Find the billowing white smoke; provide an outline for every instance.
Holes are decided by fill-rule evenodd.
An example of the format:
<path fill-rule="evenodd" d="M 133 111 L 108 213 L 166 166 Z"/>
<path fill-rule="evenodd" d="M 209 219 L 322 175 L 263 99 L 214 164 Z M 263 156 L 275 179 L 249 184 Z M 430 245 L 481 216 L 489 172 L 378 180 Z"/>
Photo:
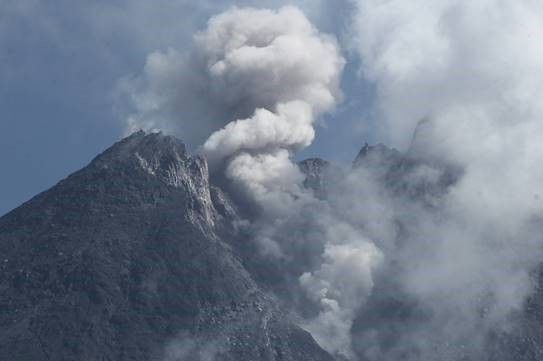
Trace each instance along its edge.
<path fill-rule="evenodd" d="M 345 240 L 340 244 L 327 243 L 323 254 L 324 262 L 319 269 L 312 273 L 306 272 L 300 278 L 300 282 L 310 298 L 319 303 L 322 309 L 317 318 L 306 324 L 307 328 L 325 349 L 338 353 L 345 357 L 352 357 L 350 333 L 353 321 L 364 301 L 371 292 L 373 285 L 372 273 L 381 261 L 382 254 L 369 239 L 359 238 Z M 353 236 L 361 237 L 358 232 Z"/>
<path fill-rule="evenodd" d="M 359 0 L 356 21 L 356 46 L 362 59 L 364 76 L 376 85 L 378 96 L 377 109 L 385 125 L 385 133 L 393 144 L 406 149 L 417 124 L 421 121 L 410 149 L 411 154 L 446 161 L 464 168 L 464 175 L 450 191 L 440 210 L 444 218 L 437 221 L 427 214 L 418 214 L 421 219 L 419 245 L 415 242 L 411 250 L 416 260 L 405 259 L 405 284 L 409 292 L 433 307 L 434 321 L 419 337 L 434 337 L 458 345 L 463 342 L 470 347 L 489 328 L 500 329 L 512 312 L 521 308 L 526 297 L 531 292 L 530 273 L 541 259 L 540 236 L 533 230 L 543 213 L 543 126 L 543 32 L 543 3 L 536 1 L 513 1 L 485 0 L 479 1 L 427 0 L 401 1 Z M 430 341 L 420 359 L 436 357 Z M 481 321 L 483 299 L 492 300 Z"/>
<path fill-rule="evenodd" d="M 332 109 L 340 96 L 338 87 L 339 79 L 344 62 L 333 38 L 321 34 L 313 27 L 299 10 L 293 7 L 285 7 L 277 11 L 246 9 L 235 9 L 212 18 L 206 30 L 197 36 L 198 48 L 205 54 L 210 76 L 222 97 L 233 97 L 235 103 L 240 99 L 255 112 L 251 117 L 233 122 L 210 136 L 203 146 L 204 151 L 212 163 L 228 157 L 226 174 L 264 208 L 269 210 L 271 198 L 276 197 L 282 200 L 277 205 L 284 204 L 286 194 L 299 192 L 298 187 L 303 179 L 296 166 L 290 163 L 288 152 L 299 150 L 310 144 L 314 136 L 312 124 L 318 114 Z"/>
<path fill-rule="evenodd" d="M 308 103 L 301 101 L 293 101 L 291 102 L 278 104 L 274 112 L 261 108 L 256 110 L 254 116 L 248 119 L 238 120 L 229 124 L 224 128 L 211 135 L 204 145 L 204 149 L 212 161 L 216 158 L 222 158 L 227 157 L 241 150 L 254 151 L 279 148 L 297 150 L 308 146 L 314 138 L 312 123 L 314 119 L 312 108 Z"/>
<path fill-rule="evenodd" d="M 128 130 L 157 128 L 177 133 L 194 145 L 201 145 L 210 134 L 233 120 L 255 117 L 265 118 L 272 114 L 257 109 L 264 109 L 282 116 L 294 117 L 293 111 L 301 112 L 304 107 L 300 124 L 307 126 L 296 125 L 304 133 L 299 146 L 305 146 L 311 142 L 313 133 L 307 128 L 317 115 L 334 107 L 340 95 L 338 84 L 344 61 L 340 55 L 334 38 L 318 32 L 299 9 L 287 5 L 277 11 L 248 8 L 234 8 L 210 19 L 206 30 L 196 35 L 193 48 L 184 52 L 171 49 L 165 52 L 155 52 L 148 56 L 143 75 L 124 82 L 124 87 L 138 111 L 128 119 Z M 294 101 L 302 102 L 307 105 L 279 105 Z M 207 149 L 212 152 L 213 144 L 209 143 Z M 268 122 L 264 118 L 259 124 Z"/>
<path fill-rule="evenodd" d="M 213 90 L 219 97 L 230 99 L 228 103 L 236 105 L 241 101 L 249 103 L 253 109 L 260 107 L 273 107 L 280 103 L 298 100 L 306 102 L 318 112 L 329 110 L 335 105 L 338 95 L 338 82 L 344 61 L 340 55 L 334 39 L 318 32 L 299 9 L 293 7 L 283 7 L 277 11 L 250 9 L 234 9 L 214 17 L 209 21 L 207 29 L 196 36 L 197 48 L 202 55 L 214 85 Z"/>
<path fill-rule="evenodd" d="M 259 206 L 262 214 L 255 222 L 255 238 L 264 252 L 276 257 L 293 257 L 289 249 L 295 245 L 292 234 L 281 234 L 281 228 L 292 230 L 303 229 L 301 213 L 313 214 L 315 220 L 304 226 L 322 229 L 322 233 L 315 239 L 300 238 L 310 247 L 324 246 L 323 265 L 312 273 L 304 273 L 300 279 L 300 285 L 322 310 L 316 317 L 305 324 L 322 346 L 331 352 L 351 356 L 350 329 L 356 313 L 373 286 L 372 271 L 379 264 L 380 253 L 371 242 L 350 226 L 337 219 L 307 190 L 302 187 L 304 177 L 296 165 L 291 162 L 290 154 L 309 145 L 314 137 L 313 123 L 318 115 L 333 108 L 339 97 L 338 82 L 344 63 L 334 41 L 329 37 L 318 33 L 298 10 L 288 7 L 276 11 L 234 10 L 212 19 L 207 30 L 198 36 L 199 45 L 210 54 L 208 65 L 222 92 L 238 97 L 241 92 L 256 109 L 251 117 L 234 121 L 212 134 L 204 144 L 203 149 L 212 164 L 226 159 L 225 175 Z M 329 228 L 342 226 L 349 231 L 348 237 L 342 232 L 332 232 Z M 343 274 L 348 273 L 353 276 L 347 279 Z"/>
<path fill-rule="evenodd" d="M 345 62 L 333 37 L 320 33 L 296 7 L 288 6 L 275 11 L 246 8 L 234 8 L 211 18 L 206 29 L 196 35 L 194 48 L 187 54 L 175 50 L 151 54 L 148 58 L 144 75 L 125 84 L 139 111 L 129 119 L 129 128 L 159 128 L 176 133 L 201 146 L 213 169 L 224 170 L 225 177 L 261 211 L 253 223 L 254 239 L 268 256 L 288 258 L 297 263 L 290 249 L 297 242 L 311 248 L 324 247 L 321 267 L 305 269 L 314 273 L 305 273 L 301 279 L 301 286 L 322 310 L 315 318 L 306 324 L 321 344 L 334 353 L 350 354 L 350 328 L 357 311 L 372 287 L 372 272 L 381 254 L 358 230 L 335 218 L 329 208 L 303 187 L 304 176 L 290 157 L 293 153 L 308 146 L 314 138 L 313 124 L 319 115 L 332 110 L 340 99 L 339 81 Z M 304 213 L 309 220 L 305 227 L 318 229 L 313 238 L 306 235 L 293 239 L 292 235 L 281 231 L 295 228 L 304 229 Z M 349 282 L 340 280 L 342 272 L 349 272 L 352 276 Z M 296 282 L 303 272 L 292 275 Z"/>

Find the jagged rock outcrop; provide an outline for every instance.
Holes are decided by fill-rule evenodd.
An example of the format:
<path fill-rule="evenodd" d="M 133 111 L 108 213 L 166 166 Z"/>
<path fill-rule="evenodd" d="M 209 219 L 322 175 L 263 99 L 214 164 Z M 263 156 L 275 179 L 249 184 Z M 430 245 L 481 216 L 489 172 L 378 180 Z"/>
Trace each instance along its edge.
<path fill-rule="evenodd" d="M 221 189 L 210 185 L 205 159 L 188 154 L 182 142 L 172 137 L 139 132 L 119 142 L 92 161 L 89 165 L 0 219 L 0 359 L 15 361 L 52 360 L 56 361 L 185 360 L 251 360 L 332 360 L 305 331 L 290 323 L 273 298 L 263 293 L 226 239 L 219 233 L 237 212 Z"/>
<path fill-rule="evenodd" d="M 456 182 L 462 171 L 455 166 L 433 160 L 412 156 L 408 153 L 403 153 L 382 144 L 371 146 L 366 143 L 359 152 L 353 163 L 353 169 L 371 172 L 372 177 L 379 183 L 383 185 L 397 196 L 409 198 L 414 201 L 421 201 L 431 207 L 441 197 L 446 194 L 447 189 Z"/>
<path fill-rule="evenodd" d="M 327 189 L 331 176 L 332 168 L 336 168 L 327 161 L 319 158 L 309 158 L 298 163 L 299 168 L 306 177 L 304 181 L 304 186 L 309 189 L 313 190 L 316 197 L 321 198 L 325 198 Z"/>

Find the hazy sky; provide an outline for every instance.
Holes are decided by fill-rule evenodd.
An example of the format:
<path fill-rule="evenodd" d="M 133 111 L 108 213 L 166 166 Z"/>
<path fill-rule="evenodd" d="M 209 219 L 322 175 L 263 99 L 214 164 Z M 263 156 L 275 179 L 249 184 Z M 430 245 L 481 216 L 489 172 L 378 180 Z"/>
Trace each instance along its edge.
<path fill-rule="evenodd" d="M 372 96 L 371 85 L 362 81 L 357 75 L 359 65 L 357 59 L 347 49 L 347 27 L 350 11 L 346 1 L 242 1 L 142 0 L 132 1 L 124 0 L 87 2 L 63 0 L 48 2 L 33 0 L 0 0 L 0 161 L 3 169 L 0 180 L 0 214 L 7 212 L 86 164 L 97 154 L 124 135 L 124 119 L 128 111 L 117 95 L 120 80 L 140 73 L 150 52 L 171 48 L 182 50 L 191 46 L 194 33 L 204 28 L 209 17 L 232 6 L 265 6 L 276 8 L 287 3 L 299 6 L 321 31 L 333 34 L 339 39 L 344 57 L 349 60 L 342 79 L 344 101 L 333 114 L 326 115 L 322 126 L 318 126 L 316 141 L 300 157 L 317 155 L 337 161 L 350 162 L 365 140 L 375 141 L 369 131 L 368 111 L 366 99 Z"/>

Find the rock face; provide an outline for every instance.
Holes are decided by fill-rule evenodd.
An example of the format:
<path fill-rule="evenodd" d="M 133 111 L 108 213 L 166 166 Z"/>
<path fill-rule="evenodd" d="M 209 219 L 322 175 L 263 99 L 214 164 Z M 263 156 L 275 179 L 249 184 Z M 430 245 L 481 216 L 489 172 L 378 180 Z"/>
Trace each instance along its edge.
<path fill-rule="evenodd" d="M 0 219 L 0 360 L 25 361 L 48 360 L 60 361 L 181 360 L 333 360 L 314 341 L 310 335 L 291 323 L 272 297 L 263 293 L 222 232 L 236 211 L 221 190 L 210 185 L 206 160 L 188 154 L 182 142 L 172 137 L 139 132 L 119 142 L 92 161 L 89 165 Z"/>
<path fill-rule="evenodd" d="M 329 163 L 329 162 L 319 158 L 309 158 L 298 163 L 299 168 L 306 177 L 303 185 L 307 188 L 312 190 L 317 198 L 325 198 L 329 184 L 328 184 L 331 180 L 334 171 L 340 171 L 338 169 Z"/>
<path fill-rule="evenodd" d="M 449 186 L 455 183 L 461 174 L 461 170 L 452 165 L 439 163 L 431 160 L 418 157 L 413 157 L 381 144 L 371 146 L 366 143 L 353 162 L 353 169 L 358 170 L 371 170 L 372 175 L 377 178 L 376 181 L 382 184 L 397 196 L 424 202 L 427 206 L 432 206 L 435 200 L 443 195 Z"/>

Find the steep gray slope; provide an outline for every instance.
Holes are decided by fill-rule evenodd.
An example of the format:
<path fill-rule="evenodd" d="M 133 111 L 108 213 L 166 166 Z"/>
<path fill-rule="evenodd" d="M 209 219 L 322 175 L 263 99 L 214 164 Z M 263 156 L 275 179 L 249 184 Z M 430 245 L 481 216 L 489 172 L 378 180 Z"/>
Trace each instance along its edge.
<path fill-rule="evenodd" d="M 220 230 L 234 211 L 220 190 L 209 186 L 206 161 L 202 158 L 190 156 L 179 140 L 159 134 L 146 134 L 139 132 L 121 141 L 96 158 L 89 165 L 0 219 L 0 359 L 18 361 L 61 360 L 198 360 L 213 357 L 217 360 L 326 360 L 333 359 L 319 347 L 308 333 L 289 323 L 272 298 L 264 295 L 228 244 L 220 236 Z"/>

